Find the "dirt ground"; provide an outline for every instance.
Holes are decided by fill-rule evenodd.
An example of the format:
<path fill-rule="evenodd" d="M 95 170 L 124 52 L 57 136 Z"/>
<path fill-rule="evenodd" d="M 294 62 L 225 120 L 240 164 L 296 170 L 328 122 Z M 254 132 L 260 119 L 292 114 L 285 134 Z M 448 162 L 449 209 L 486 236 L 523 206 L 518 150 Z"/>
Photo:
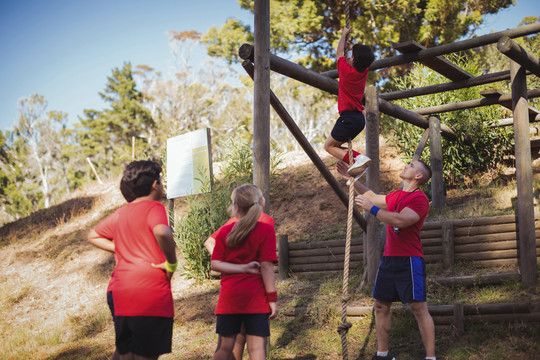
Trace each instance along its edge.
<path fill-rule="evenodd" d="M 295 151 L 284 155 L 282 169 L 277 183 L 272 184 L 270 199 L 270 214 L 276 222 L 276 233 L 289 236 L 289 241 L 296 241 L 314 237 L 316 238 L 332 236 L 331 233 L 345 231 L 347 220 L 347 208 L 328 184 L 322 175 L 303 151 Z M 404 164 L 395 152 L 390 149 L 385 148 L 380 163 L 381 193 L 386 193 L 398 188 L 401 182 L 399 176 Z M 346 181 L 336 170 L 336 159 L 321 150 L 318 154 L 334 176 L 342 186 L 344 192 L 348 193 Z M 364 176 L 360 181 L 366 181 Z M 360 228 L 355 222 L 355 227 Z"/>

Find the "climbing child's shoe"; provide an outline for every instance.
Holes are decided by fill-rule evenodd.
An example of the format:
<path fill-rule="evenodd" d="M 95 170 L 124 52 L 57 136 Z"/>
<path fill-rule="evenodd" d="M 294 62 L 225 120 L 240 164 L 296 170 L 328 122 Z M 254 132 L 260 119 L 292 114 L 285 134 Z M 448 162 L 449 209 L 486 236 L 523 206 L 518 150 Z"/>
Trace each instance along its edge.
<path fill-rule="evenodd" d="M 371 159 L 366 156 L 362 154 L 355 156 L 355 160 L 354 163 L 348 170 L 348 174 L 354 177 L 363 173 L 371 163 Z"/>

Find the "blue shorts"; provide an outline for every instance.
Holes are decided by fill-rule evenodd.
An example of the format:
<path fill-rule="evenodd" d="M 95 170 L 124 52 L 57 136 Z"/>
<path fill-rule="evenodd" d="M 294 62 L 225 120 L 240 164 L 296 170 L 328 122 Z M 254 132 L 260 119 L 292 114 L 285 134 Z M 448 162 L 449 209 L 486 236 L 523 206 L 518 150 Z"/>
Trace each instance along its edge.
<path fill-rule="evenodd" d="M 160 317 L 154 316 L 115 316 L 114 306 L 112 292 L 107 292 L 107 300 L 113 319 L 115 330 L 116 339 L 115 344 L 119 354 L 123 355 L 129 353 L 146 357 L 155 357 L 172 351 L 173 318 Z"/>
<path fill-rule="evenodd" d="M 246 335 L 252 335 L 266 337 L 270 336 L 269 318 L 269 314 L 257 313 L 252 314 L 217 314 L 216 333 L 224 336 L 229 335 L 234 335 L 240 333 L 242 322 L 244 325 Z"/>
<path fill-rule="evenodd" d="M 336 140 L 342 142 L 347 142 L 354 139 L 365 127 L 365 119 L 363 113 L 359 111 L 343 111 L 340 115 L 335 124 L 331 132 L 331 136 Z"/>
<path fill-rule="evenodd" d="M 372 295 L 377 300 L 383 302 L 392 302 L 401 301 L 404 305 L 415 301 L 426 302 L 426 275 L 424 259 L 421 257 L 395 256 L 383 256 L 379 265 L 376 277 Z"/>

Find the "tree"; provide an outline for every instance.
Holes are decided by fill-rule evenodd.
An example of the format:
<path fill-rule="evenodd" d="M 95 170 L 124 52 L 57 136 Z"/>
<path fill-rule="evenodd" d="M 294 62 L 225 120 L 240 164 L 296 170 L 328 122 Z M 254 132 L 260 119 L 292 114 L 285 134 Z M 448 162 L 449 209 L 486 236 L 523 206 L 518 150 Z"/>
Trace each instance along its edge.
<path fill-rule="evenodd" d="M 135 73 L 139 76 L 143 91 L 144 105 L 149 109 L 152 116 L 155 120 L 155 135 L 156 141 L 151 142 L 154 149 L 163 148 L 167 138 L 201 128 L 210 128 L 212 132 L 213 152 L 214 159 L 221 157 L 223 149 L 221 145 L 224 138 L 228 136 L 231 129 L 235 129 L 240 136 L 246 136 L 245 126 L 252 118 L 247 82 L 238 86 L 232 85 L 228 81 L 232 76 L 236 75 L 236 71 L 224 62 L 217 59 L 212 59 L 203 64 L 193 63 L 192 54 L 195 48 L 200 46 L 200 34 L 194 31 L 187 31 L 181 32 L 169 31 L 169 46 L 174 57 L 175 73 L 170 79 L 148 66 L 140 65 Z"/>
<path fill-rule="evenodd" d="M 427 47 L 448 43 L 465 36 L 470 36 L 482 22 L 482 15 L 493 14 L 513 4 L 515 0 L 408 0 L 390 1 L 350 0 L 350 24 L 352 28 L 351 39 L 356 39 L 361 43 L 374 45 L 380 58 L 396 55 L 392 45 L 409 40 L 415 40 Z M 272 51 L 301 58 L 300 62 L 317 71 L 327 70 L 334 67 L 335 50 L 340 34 L 340 30 L 345 24 L 345 2 L 333 0 L 271 0 L 270 5 L 270 35 Z M 224 58 L 231 62 L 238 61 L 237 49 L 244 42 L 252 42 L 253 36 L 250 27 L 235 19 L 229 19 L 220 27 L 212 27 L 202 38 L 209 55 Z M 254 0 L 238 0 L 240 8 L 254 12 Z"/>
<path fill-rule="evenodd" d="M 118 171 L 120 165 L 131 159 L 131 144 L 132 138 L 141 136 L 152 137 L 154 122 L 149 110 L 143 106 L 143 95 L 136 87 L 130 63 L 125 63 L 122 69 L 114 68 L 111 76 L 107 78 L 107 82 L 104 92 L 98 94 L 109 104 L 110 108 L 101 111 L 93 110 L 84 110 L 85 118 L 80 119 L 78 134 L 78 141 L 83 148 L 86 156 L 91 156 L 98 167 L 107 175 Z"/>
<path fill-rule="evenodd" d="M 26 142 L 29 147 L 31 156 L 37 166 L 45 208 L 50 207 L 49 177 L 48 173 L 51 165 L 52 152 L 49 144 L 46 143 L 46 133 L 48 130 L 48 124 L 45 118 L 45 110 L 48 104 L 42 95 L 33 94 L 32 95 L 19 101 L 19 114 L 20 112 L 19 122 L 16 127 L 17 134 Z"/>
<path fill-rule="evenodd" d="M 487 181 L 495 179 L 505 159 L 512 151 L 512 127 L 490 127 L 505 116 L 505 110 L 499 106 L 488 106 L 444 113 L 440 114 L 441 122 L 455 129 L 458 136 L 457 140 L 442 139 L 443 155 L 443 176 L 447 187 L 466 187 L 475 183 L 480 179 L 478 175 L 484 173 L 481 177 Z M 390 119 L 387 115 L 383 124 L 384 133 L 390 137 L 389 141 L 392 146 L 398 148 L 406 162 L 410 161 L 420 138 L 425 130 L 402 121 Z M 482 86 L 462 89 L 454 91 L 410 98 L 397 101 L 399 105 L 409 109 L 422 108 L 442 104 L 446 104 L 480 98 L 480 91 L 495 85 L 490 84 Z M 397 88 L 401 90 L 426 86 L 444 82 L 445 77 L 421 65 L 416 67 L 405 77 L 400 79 L 396 84 Z M 466 58 L 460 58 L 454 56 L 450 59 L 472 75 L 479 75 L 482 70 Z M 464 142 L 466 135 L 471 136 L 472 140 L 471 146 Z M 428 152 L 424 152 L 423 158 L 429 164 L 429 157 Z"/>

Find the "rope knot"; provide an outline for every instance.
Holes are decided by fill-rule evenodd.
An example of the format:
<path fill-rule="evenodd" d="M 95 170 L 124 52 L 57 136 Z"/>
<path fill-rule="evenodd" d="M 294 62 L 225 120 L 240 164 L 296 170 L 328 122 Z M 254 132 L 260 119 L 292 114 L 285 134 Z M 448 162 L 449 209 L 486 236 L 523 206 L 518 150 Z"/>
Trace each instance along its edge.
<path fill-rule="evenodd" d="M 338 326 L 337 331 L 340 335 L 347 334 L 349 330 L 352 326 L 353 325 L 349 322 L 348 321 L 344 322 Z"/>

